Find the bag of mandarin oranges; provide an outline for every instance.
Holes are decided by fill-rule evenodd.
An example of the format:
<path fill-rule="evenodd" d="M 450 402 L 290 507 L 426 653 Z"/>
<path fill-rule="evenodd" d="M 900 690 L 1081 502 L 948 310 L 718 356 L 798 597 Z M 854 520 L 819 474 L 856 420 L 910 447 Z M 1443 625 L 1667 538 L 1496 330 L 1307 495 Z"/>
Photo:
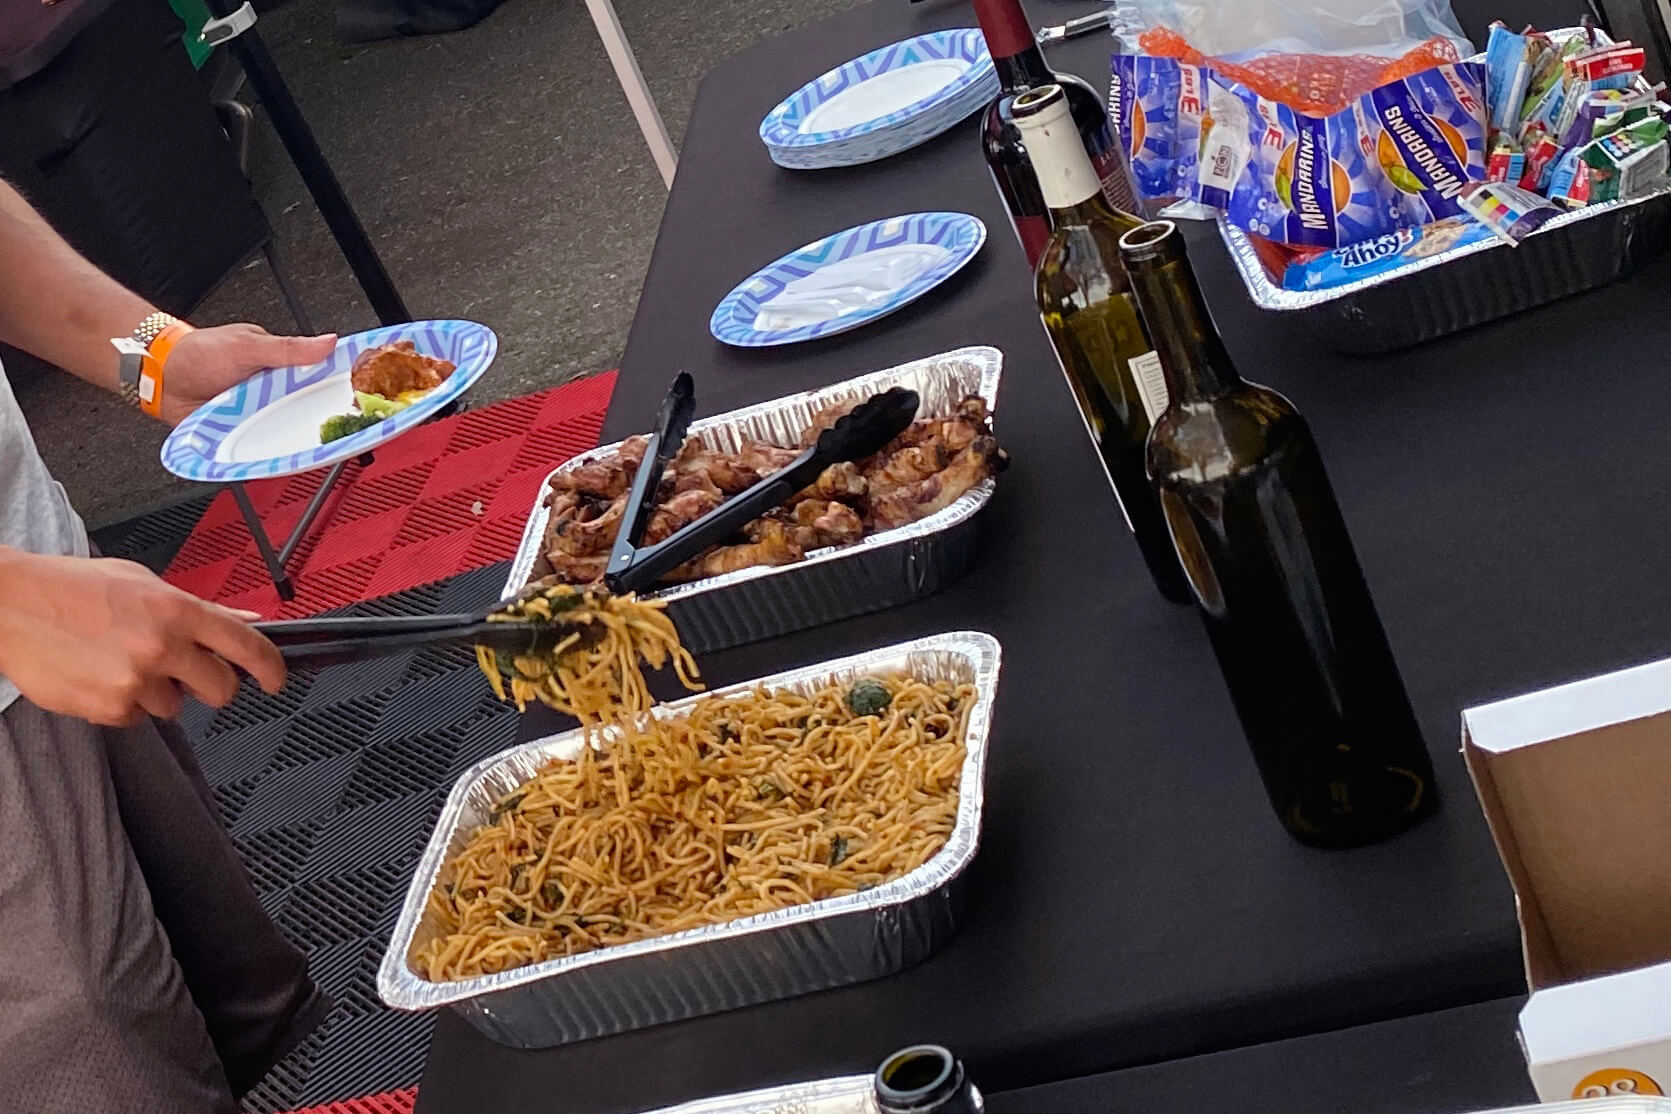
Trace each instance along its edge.
<path fill-rule="evenodd" d="M 1223 211 L 1231 222 L 1278 247 L 1269 262 L 1278 263 L 1460 213 L 1456 197 L 1465 181 L 1483 176 L 1487 134 L 1482 67 L 1459 59 L 1473 53 L 1444 0 L 1116 0 L 1116 22 L 1125 48 L 1114 60 L 1111 106 L 1132 157 L 1134 177 L 1145 199 L 1173 198 Z"/>

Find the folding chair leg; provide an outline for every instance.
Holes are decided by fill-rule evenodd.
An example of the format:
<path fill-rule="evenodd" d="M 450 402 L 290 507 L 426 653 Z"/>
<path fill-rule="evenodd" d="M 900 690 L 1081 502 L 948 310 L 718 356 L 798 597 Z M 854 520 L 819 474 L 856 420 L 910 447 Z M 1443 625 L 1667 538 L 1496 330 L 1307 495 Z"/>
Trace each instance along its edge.
<path fill-rule="evenodd" d="M 313 335 L 314 331 L 311 321 L 297 292 L 281 262 L 274 240 L 269 239 L 262 249 L 273 277 L 301 335 Z"/>
<path fill-rule="evenodd" d="M 667 130 L 610 0 L 586 0 L 586 4 L 612 65 L 666 186 L 670 190 L 676 168 L 677 156 Z"/>

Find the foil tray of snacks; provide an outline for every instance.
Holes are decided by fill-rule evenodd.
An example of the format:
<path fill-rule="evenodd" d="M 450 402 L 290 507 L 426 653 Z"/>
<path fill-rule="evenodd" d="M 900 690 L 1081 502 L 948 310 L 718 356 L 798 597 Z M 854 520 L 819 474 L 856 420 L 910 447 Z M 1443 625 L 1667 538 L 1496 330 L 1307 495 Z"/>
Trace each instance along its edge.
<path fill-rule="evenodd" d="M 839 487 L 795 506 L 796 513 L 818 508 L 802 522 L 788 515 L 770 533 L 706 556 L 697 578 L 658 590 L 686 648 L 701 654 L 905 603 L 935 593 L 961 575 L 974 559 L 976 520 L 995 490 L 994 474 L 1005 462 L 989 427 L 1002 369 L 1002 353 L 991 347 L 966 347 L 694 422 L 670 474 L 679 473 L 687 456 L 693 472 L 704 467 L 703 454 L 718 454 L 715 463 L 748 476 L 767 472 L 834 414 L 892 386 L 908 387 L 920 395 L 918 420 L 903 440 L 920 442 L 859 468 L 820 477 L 819 486 Z M 614 534 L 610 513 L 632 475 L 641 438 L 599 447 L 565 462 L 552 472 L 528 520 L 502 595 L 508 600 L 536 583 L 588 583 L 600 574 Z M 683 489 L 660 505 L 672 529 L 682 521 L 671 513 L 688 501 L 690 514 L 709 511 L 731 482 L 722 476 L 719 489 Z M 654 516 L 645 540 L 654 541 Z"/>
<path fill-rule="evenodd" d="M 1175 33 L 1157 27 L 1137 36 L 1141 53 L 1114 59 L 1109 108 L 1132 150 L 1136 181 L 1146 202 L 1178 198 L 1180 215 L 1216 212 L 1221 233 L 1253 302 L 1264 311 L 1293 313 L 1327 344 L 1349 354 L 1392 351 L 1606 284 L 1638 269 L 1671 241 L 1671 149 L 1666 108 L 1643 74 L 1646 52 L 1628 42 L 1614 42 L 1596 27 L 1514 31 L 1498 22 L 1484 53 L 1463 61 L 1445 39 L 1433 39 L 1397 59 L 1358 58 L 1349 65 L 1322 55 L 1270 55 L 1251 60 L 1204 57 Z"/>
<path fill-rule="evenodd" d="M 769 784 L 719 785 L 701 763 L 679 764 L 670 737 L 646 751 L 616 725 L 569 732 L 507 750 L 464 771 L 449 795 L 410 886 L 378 972 L 378 991 L 388 1006 L 411 1011 L 451 1005 L 487 1037 L 515 1048 L 545 1047 L 641 1028 L 882 977 L 919 963 L 947 942 L 962 916 L 961 879 L 979 844 L 991 712 L 1000 666 L 1000 645 L 987 633 L 954 631 L 736 685 L 652 709 L 667 734 L 695 740 L 697 756 L 772 739 L 786 752 L 802 744 L 897 765 L 873 777 L 836 786 L 819 809 L 804 810 L 796 792 Z M 650 897 L 587 871 L 559 876 L 548 847 L 518 898 L 518 867 L 498 841 L 502 829 L 564 823 L 570 838 L 585 840 L 586 786 L 608 790 L 593 812 L 636 808 L 660 789 L 676 814 L 692 777 L 728 819 L 725 874 L 674 885 L 672 931 L 655 929 Z M 663 819 L 651 841 L 683 839 L 674 856 L 695 861 L 712 850 L 702 831 L 676 817 Z M 846 745 L 892 704 L 882 741 L 897 733 L 894 755 L 874 753 L 880 744 Z M 742 873 L 769 852 L 762 881 L 785 891 L 768 895 Z M 462 903 L 487 920 L 472 930 L 448 920 Z M 815 830 L 792 839 L 770 835 L 777 827 L 813 824 Z M 582 814 L 568 815 L 547 799 L 583 801 Z M 729 902 L 760 911 L 725 919 Z M 620 777 L 643 781 L 618 801 Z M 783 878 L 786 853 L 802 882 Z M 839 767 L 805 780 L 837 777 Z M 851 789 L 864 799 L 840 800 Z"/>
<path fill-rule="evenodd" d="M 1493 238 L 1453 247 L 1444 246 L 1445 233 L 1411 228 L 1339 251 L 1345 258 L 1383 261 L 1397 254 L 1402 260 L 1368 278 L 1316 290 L 1289 290 L 1273 277 L 1248 234 L 1219 218 L 1220 232 L 1253 303 L 1265 311 L 1295 313 L 1320 340 L 1344 354 L 1371 354 L 1398 350 L 1612 283 L 1642 268 L 1671 244 L 1671 183 L 1662 183 L 1640 197 L 1596 204 L 1557 216 L 1515 247 Z"/>

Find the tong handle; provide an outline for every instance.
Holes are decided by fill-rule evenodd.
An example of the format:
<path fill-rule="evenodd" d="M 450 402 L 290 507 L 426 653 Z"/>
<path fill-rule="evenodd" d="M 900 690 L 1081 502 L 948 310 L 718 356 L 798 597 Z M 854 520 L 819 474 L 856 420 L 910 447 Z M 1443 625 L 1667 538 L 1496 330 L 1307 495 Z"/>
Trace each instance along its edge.
<path fill-rule="evenodd" d="M 608 573 L 620 573 L 631 564 L 655 506 L 655 495 L 666 467 L 682 446 L 694 409 L 694 384 L 689 372 L 681 371 L 675 378 L 661 405 L 641 462 L 633 481 L 606 568 Z"/>
<path fill-rule="evenodd" d="M 411 649 L 440 645 L 485 644 L 512 654 L 534 652 L 560 634 L 551 625 L 533 622 L 491 622 L 477 616 L 457 616 L 470 621 L 426 629 L 413 625 L 405 629 L 390 628 L 369 632 L 362 628 L 341 628 L 337 632 L 309 638 L 293 636 L 277 642 L 281 655 L 290 668 L 315 668 L 388 655 Z"/>
<path fill-rule="evenodd" d="M 252 623 L 255 630 L 280 647 L 301 643 L 372 637 L 384 637 L 425 632 L 440 632 L 456 628 L 466 628 L 485 621 L 485 614 L 462 613 L 419 616 L 344 616 L 266 621 Z"/>
<path fill-rule="evenodd" d="M 615 593 L 650 590 L 669 572 L 737 532 L 743 525 L 783 503 L 816 479 L 828 465 L 864 458 L 876 453 L 911 423 L 921 400 L 915 391 L 897 386 L 860 404 L 821 433 L 814 444 L 782 469 L 726 501 L 720 507 L 680 529 L 657 545 L 641 550 L 623 571 L 605 573 L 606 585 Z"/>

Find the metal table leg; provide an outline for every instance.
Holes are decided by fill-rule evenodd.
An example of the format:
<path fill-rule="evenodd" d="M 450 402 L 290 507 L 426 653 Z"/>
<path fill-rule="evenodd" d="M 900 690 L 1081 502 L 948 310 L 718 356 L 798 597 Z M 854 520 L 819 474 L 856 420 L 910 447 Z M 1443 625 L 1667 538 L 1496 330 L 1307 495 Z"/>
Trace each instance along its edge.
<path fill-rule="evenodd" d="M 216 45 L 224 43 L 237 59 L 267 115 L 378 318 L 385 326 L 413 320 L 281 75 L 254 26 L 253 9 L 237 0 L 206 0 L 215 18 L 204 30 L 204 40 Z M 216 26 L 235 19 L 237 26 Z"/>

